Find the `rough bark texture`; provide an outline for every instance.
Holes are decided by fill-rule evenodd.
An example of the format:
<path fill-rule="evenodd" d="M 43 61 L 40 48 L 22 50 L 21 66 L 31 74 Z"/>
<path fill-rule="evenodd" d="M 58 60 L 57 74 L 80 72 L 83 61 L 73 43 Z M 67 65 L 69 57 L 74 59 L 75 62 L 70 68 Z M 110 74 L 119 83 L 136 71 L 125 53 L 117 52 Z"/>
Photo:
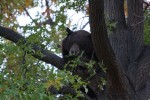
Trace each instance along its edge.
<path fill-rule="evenodd" d="M 114 53 L 110 45 L 109 40 L 107 34 L 107 32 L 104 17 L 104 1 L 102 0 L 89 0 L 90 14 L 90 24 L 92 36 L 95 51 L 99 59 L 99 61 L 103 61 L 105 65 L 107 68 L 108 81 L 107 88 L 108 86 L 108 91 L 107 91 L 109 95 L 107 96 L 111 99 L 116 99 L 127 100 L 128 96 L 127 97 L 128 93 L 127 88 L 124 82 L 125 80 L 124 74 L 120 63 Z M 99 11 L 100 13 L 96 12 Z"/>
<path fill-rule="evenodd" d="M 93 92 L 97 96 L 93 99 L 95 100 L 150 100 L 150 46 L 144 45 L 143 40 L 143 18 L 144 20 L 143 11 L 143 5 L 142 0 L 128 0 L 127 7 L 128 5 L 128 17 L 129 18 L 125 19 L 123 6 L 124 0 L 89 0 L 90 10 L 90 25 L 91 29 L 94 48 L 99 60 L 103 62 L 107 68 L 107 86 L 103 91 L 98 88 L 101 80 L 101 73 L 98 73 L 89 79 L 89 86 Z M 43 61 L 51 64 L 55 66 L 62 71 L 64 63 L 63 59 L 41 48 L 36 45 L 32 45 L 34 50 L 39 51 L 45 56 L 43 57 L 33 54 L 34 57 Z M 0 36 L 12 41 L 12 42 L 17 43 L 20 39 L 23 40 L 22 44 L 26 44 L 26 39 L 20 35 L 10 29 L 0 26 Z M 105 14 L 105 19 L 111 22 L 116 22 L 116 26 L 108 34 L 104 18 L 104 12 Z M 79 70 L 72 73 L 81 76 L 84 80 L 91 74 L 86 72 L 88 71 L 83 71 L 79 69 Z M 71 93 L 72 89 L 67 87 L 62 88 L 63 92 L 65 88 L 67 93 Z M 87 100 L 92 100 L 86 95 L 85 95 Z M 72 93 L 74 96 L 75 94 L 73 91 Z"/>
<path fill-rule="evenodd" d="M 124 70 L 126 68 L 128 61 L 128 56 L 127 54 L 128 52 L 126 48 L 127 48 L 127 41 L 126 43 L 127 39 L 126 28 L 126 23 L 124 14 L 124 10 L 123 6 L 124 4 L 124 0 L 104 0 L 105 8 L 105 12 L 106 20 L 111 22 L 115 22 L 116 23 L 116 27 L 114 27 L 114 29 L 110 32 L 108 33 L 110 42 L 115 54 L 120 62 Z"/>
<path fill-rule="evenodd" d="M 95 50 L 99 58 L 104 61 L 104 63 L 108 69 L 107 73 L 108 75 L 108 82 L 117 79 L 116 73 L 112 73 L 112 71 L 115 72 L 115 70 L 121 72 L 123 76 L 118 76 L 125 80 L 123 85 L 126 84 L 124 85 L 128 88 L 127 90 L 128 98 L 124 98 L 125 100 L 129 99 L 132 100 L 147 100 L 149 97 L 149 91 L 150 63 L 150 51 L 149 46 L 144 46 L 143 39 L 143 5 L 142 0 L 129 0 L 128 3 L 128 13 L 127 24 L 124 14 L 124 10 L 123 6 L 124 0 L 104 0 L 105 16 L 106 20 L 108 20 L 111 22 L 116 22 L 116 27 L 109 33 L 106 32 L 102 8 L 103 0 L 89 0 L 90 8 L 90 20 L 93 43 L 95 47 Z M 114 92 L 117 95 L 110 98 L 116 100 L 120 99 L 119 94 L 118 94 Z M 109 46 L 108 40 L 106 34 L 108 34 L 109 39 L 112 49 Z M 117 89 L 119 85 L 117 86 L 113 85 L 113 90 Z M 111 62 L 113 63 L 113 61 L 116 61 L 116 66 L 114 65 L 109 63 Z M 109 73 L 109 66 L 111 65 L 111 73 Z M 112 76 L 116 77 L 111 80 L 109 77 Z M 108 56 L 108 58 L 105 63 L 105 59 L 107 58 Z M 126 96 L 126 93 L 122 95 Z M 107 97 L 102 98 L 105 99 L 103 98 L 108 99 Z M 107 52 L 110 51 L 111 53 Z M 102 56 L 105 55 L 104 57 Z M 123 70 L 118 70 L 121 69 Z"/>
<path fill-rule="evenodd" d="M 144 39 L 143 36 L 144 19 L 143 12 L 143 3 L 142 1 L 144 0 L 127 0 L 128 10 L 128 15 L 127 24 L 128 28 L 129 44 L 129 49 L 130 57 L 129 55 L 130 59 L 128 60 L 132 61 L 137 60 L 140 55 L 142 51 L 144 46 L 143 39 Z"/>

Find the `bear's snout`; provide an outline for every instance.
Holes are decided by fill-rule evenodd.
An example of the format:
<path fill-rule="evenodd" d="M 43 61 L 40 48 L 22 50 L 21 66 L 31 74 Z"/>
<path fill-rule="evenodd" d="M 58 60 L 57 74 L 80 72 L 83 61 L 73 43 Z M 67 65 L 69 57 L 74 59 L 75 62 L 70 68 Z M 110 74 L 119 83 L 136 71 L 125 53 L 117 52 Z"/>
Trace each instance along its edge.
<path fill-rule="evenodd" d="M 76 56 L 80 53 L 80 49 L 78 44 L 76 43 L 74 43 L 71 47 L 69 51 L 69 54 L 72 55 L 76 55 Z"/>

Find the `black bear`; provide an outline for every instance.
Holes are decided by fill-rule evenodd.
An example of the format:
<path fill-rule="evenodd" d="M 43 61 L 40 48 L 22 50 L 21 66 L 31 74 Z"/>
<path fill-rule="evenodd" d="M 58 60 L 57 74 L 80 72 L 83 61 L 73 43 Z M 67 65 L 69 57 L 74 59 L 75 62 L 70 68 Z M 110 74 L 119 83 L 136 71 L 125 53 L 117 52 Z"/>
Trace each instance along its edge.
<path fill-rule="evenodd" d="M 68 34 L 67 33 L 67 37 L 63 39 L 62 44 L 62 54 L 65 61 L 66 62 L 71 59 L 67 59 L 67 58 L 70 54 L 71 55 L 77 56 L 81 54 L 82 51 L 83 53 L 83 57 L 84 57 L 90 60 L 92 59 L 93 60 L 97 60 L 94 50 L 92 42 L 91 35 L 89 32 L 83 30 L 75 31 L 76 32 L 71 31 L 68 27 L 66 30 Z"/>
<path fill-rule="evenodd" d="M 89 32 L 83 30 L 75 31 L 76 32 L 71 31 L 68 27 L 66 30 L 68 34 L 67 35 L 63 40 L 62 43 L 62 52 L 63 58 L 65 62 L 65 63 L 69 61 L 70 60 L 72 60 L 72 57 L 69 56 L 75 56 L 73 57 L 79 56 L 83 51 L 82 57 L 87 58 L 85 59 L 91 60 L 98 61 L 95 53 L 94 50 L 92 42 L 91 35 Z M 95 96 L 92 90 L 88 87 L 88 90 L 91 91 L 86 94 L 92 98 L 96 97 Z M 83 87 L 81 87 L 80 89 L 84 94 L 85 92 L 85 91 Z M 80 69 L 85 66 L 79 66 L 81 65 L 77 66 L 81 68 Z M 86 73 L 86 72 L 84 73 L 83 71 L 84 76 Z"/>

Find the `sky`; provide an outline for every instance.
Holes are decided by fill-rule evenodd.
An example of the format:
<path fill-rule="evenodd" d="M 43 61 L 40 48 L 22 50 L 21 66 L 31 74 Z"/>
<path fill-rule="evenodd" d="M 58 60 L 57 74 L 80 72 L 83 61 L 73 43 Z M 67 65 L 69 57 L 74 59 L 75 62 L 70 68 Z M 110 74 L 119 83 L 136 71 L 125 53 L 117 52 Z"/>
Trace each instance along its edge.
<path fill-rule="evenodd" d="M 84 14 L 80 12 L 78 13 L 76 13 L 76 12 L 72 10 L 69 10 L 67 11 L 69 18 L 73 24 L 79 24 L 77 29 L 81 29 L 81 26 L 79 25 L 83 24 L 84 26 L 84 23 L 88 22 L 88 17 L 84 18 L 84 21 L 82 17 L 85 16 Z M 18 23 L 22 26 L 26 26 L 25 25 L 30 23 L 31 22 L 31 18 L 30 20 L 29 16 L 25 15 L 22 15 L 17 18 Z M 36 12 L 38 11 L 42 12 L 46 9 L 41 9 L 40 7 L 37 7 L 33 8 L 29 10 L 28 10 L 30 15 L 31 15 L 32 18 L 36 18 Z M 89 27 L 87 25 L 84 30 L 85 30 L 89 31 Z"/>

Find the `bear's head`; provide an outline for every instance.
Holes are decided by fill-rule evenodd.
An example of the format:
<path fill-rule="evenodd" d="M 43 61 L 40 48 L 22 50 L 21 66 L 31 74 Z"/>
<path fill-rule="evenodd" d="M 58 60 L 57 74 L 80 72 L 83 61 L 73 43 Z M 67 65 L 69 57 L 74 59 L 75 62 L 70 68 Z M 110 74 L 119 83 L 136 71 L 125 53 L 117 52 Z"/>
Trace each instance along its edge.
<path fill-rule="evenodd" d="M 91 35 L 89 32 L 83 30 L 75 31 L 76 32 L 71 31 L 68 27 L 66 30 L 68 34 L 67 35 L 63 40 L 62 43 L 62 54 L 64 59 L 67 56 L 72 55 L 77 56 L 81 54 L 83 51 L 83 55 L 82 56 L 86 57 L 88 59 L 92 59 L 94 58 L 91 58 L 95 56 L 92 42 Z"/>

